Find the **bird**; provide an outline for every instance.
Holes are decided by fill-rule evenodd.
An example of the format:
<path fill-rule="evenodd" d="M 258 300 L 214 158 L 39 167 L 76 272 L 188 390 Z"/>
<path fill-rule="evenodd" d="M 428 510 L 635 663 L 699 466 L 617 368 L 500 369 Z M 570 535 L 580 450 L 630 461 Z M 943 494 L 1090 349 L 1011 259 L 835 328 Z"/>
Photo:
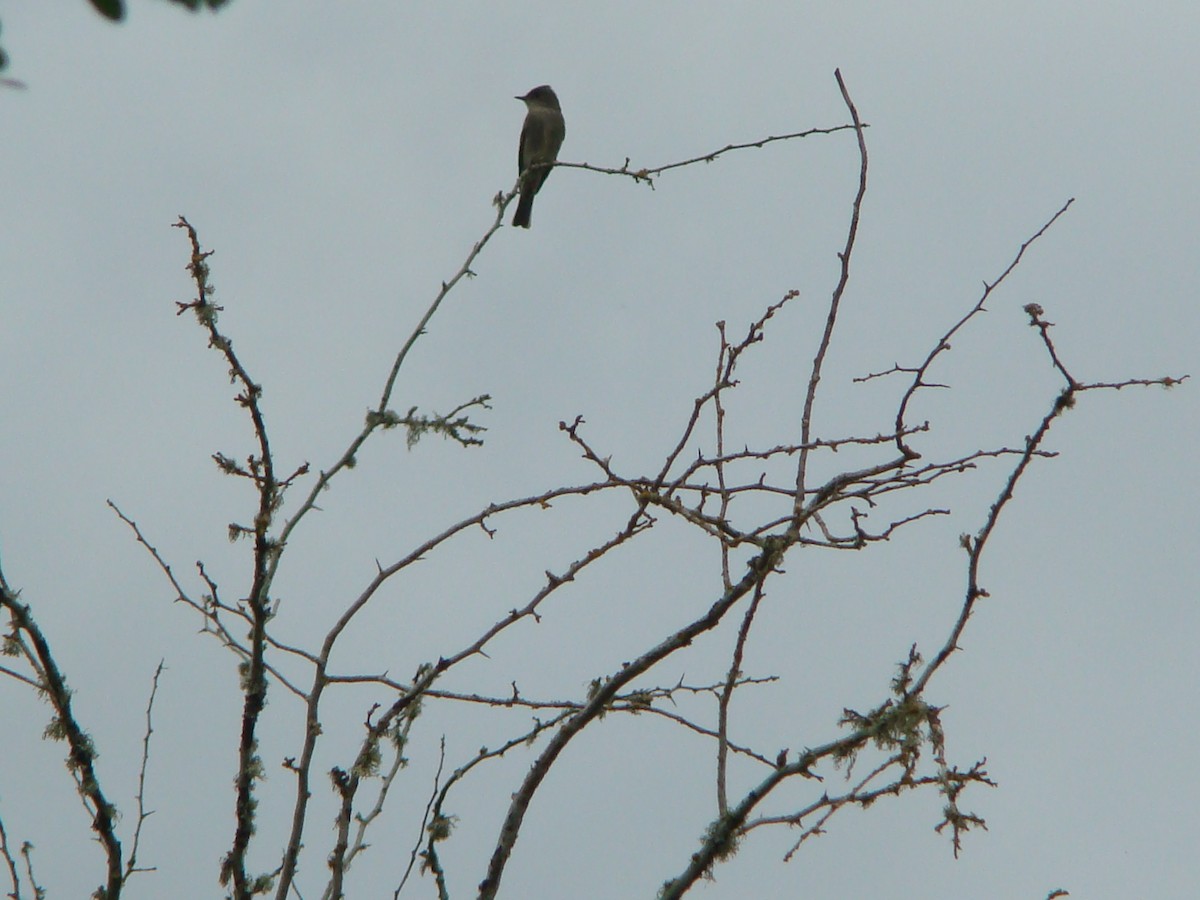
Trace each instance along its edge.
<path fill-rule="evenodd" d="M 549 84 L 532 88 L 526 95 L 514 97 L 526 104 L 527 112 L 521 132 L 518 154 L 518 170 L 521 176 L 519 202 L 512 221 L 514 227 L 529 228 L 534 197 L 546 180 L 555 161 L 565 136 L 565 124 L 557 96 Z"/>

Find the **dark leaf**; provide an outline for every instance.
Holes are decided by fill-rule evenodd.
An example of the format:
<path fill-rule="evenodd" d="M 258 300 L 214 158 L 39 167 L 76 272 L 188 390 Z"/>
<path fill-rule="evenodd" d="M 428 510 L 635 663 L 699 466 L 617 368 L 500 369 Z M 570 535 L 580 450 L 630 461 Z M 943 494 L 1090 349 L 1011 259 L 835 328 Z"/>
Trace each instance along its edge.
<path fill-rule="evenodd" d="M 123 0 L 89 0 L 94 8 L 103 16 L 113 21 L 119 21 L 123 19 L 124 15 L 124 9 Z"/>

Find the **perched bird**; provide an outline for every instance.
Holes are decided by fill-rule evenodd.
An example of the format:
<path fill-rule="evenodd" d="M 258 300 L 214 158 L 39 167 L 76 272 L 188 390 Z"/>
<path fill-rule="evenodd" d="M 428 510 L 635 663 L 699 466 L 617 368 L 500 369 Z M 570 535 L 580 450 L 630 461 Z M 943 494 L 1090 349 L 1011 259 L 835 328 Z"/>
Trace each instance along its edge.
<path fill-rule="evenodd" d="M 521 178 L 519 203 L 512 221 L 513 226 L 529 228 L 533 201 L 549 174 L 552 166 L 545 165 L 529 171 L 530 167 L 539 164 L 550 164 L 555 161 L 565 136 L 565 124 L 557 97 L 549 85 L 534 87 L 526 95 L 515 97 L 526 104 L 527 112 L 521 133 L 518 155 L 518 167 Z"/>

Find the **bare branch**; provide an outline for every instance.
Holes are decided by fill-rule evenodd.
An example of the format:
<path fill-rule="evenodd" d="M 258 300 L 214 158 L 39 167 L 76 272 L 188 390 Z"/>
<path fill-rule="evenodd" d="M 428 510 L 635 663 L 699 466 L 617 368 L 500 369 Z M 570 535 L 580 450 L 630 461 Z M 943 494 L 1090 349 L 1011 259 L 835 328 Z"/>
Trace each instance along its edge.
<path fill-rule="evenodd" d="M 12 889 L 8 896 L 13 900 L 22 900 L 22 893 L 21 880 L 17 864 L 8 843 L 8 837 L 2 817 L 0 817 L 0 857 L 4 862 L 9 874 L 9 881 Z M 39 890 L 35 884 L 33 888 L 35 893 Z"/>
<path fill-rule="evenodd" d="M 848 124 L 831 127 L 813 128 L 802 131 L 775 136 L 771 136 L 750 142 L 727 145 L 717 150 L 683 160 L 655 167 L 635 169 L 630 167 L 630 162 L 627 158 L 624 165 L 618 168 L 596 166 L 586 163 L 555 162 L 553 166 L 564 168 L 577 168 L 604 174 L 628 176 L 636 182 L 644 182 L 653 187 L 654 177 L 668 171 L 700 163 L 709 163 L 728 153 L 751 148 L 760 149 L 771 143 L 798 139 L 816 135 L 827 135 L 843 131 L 869 127 L 865 122 L 860 125 Z"/>
<path fill-rule="evenodd" d="M 902 397 L 898 407 L 896 419 L 897 448 L 913 458 L 920 456 L 909 447 L 903 439 L 906 417 L 909 405 L 917 391 L 922 388 L 946 386 L 932 384 L 925 381 L 927 373 L 935 360 L 943 353 L 951 349 L 950 341 L 965 325 L 985 310 L 985 305 L 994 290 L 1000 286 L 1021 261 L 1027 249 L 1053 226 L 1074 202 L 1072 197 L 1031 237 L 1024 242 L 1013 259 L 1000 275 L 990 283 L 985 282 L 982 294 L 976 304 L 944 333 L 923 361 L 913 369 L 896 367 L 893 371 L 913 374 L 912 381 Z"/>
<path fill-rule="evenodd" d="M 143 825 L 154 812 L 145 810 L 145 785 L 150 753 L 150 742 L 153 731 L 152 713 L 161 675 L 165 667 L 164 662 L 160 660 L 152 679 L 152 687 L 145 710 L 145 730 L 143 734 L 142 755 L 138 778 L 138 789 L 136 794 L 137 820 L 124 878 L 126 883 L 135 872 L 154 871 L 154 867 L 137 867 L 137 857 Z"/>
<path fill-rule="evenodd" d="M 47 639 L 35 621 L 29 606 L 22 603 L 0 570 L 0 607 L 8 612 L 13 629 L 10 639 L 19 641 L 38 674 L 38 687 L 54 709 L 54 718 L 46 730 L 46 736 L 67 741 L 69 749 L 67 766 L 73 777 L 81 800 L 91 819 L 91 826 L 104 851 L 106 862 L 105 884 L 100 889 L 103 900 L 118 900 L 123 882 L 122 871 L 122 847 L 115 828 L 117 810 L 107 799 L 101 787 L 95 764 L 97 754 L 91 737 L 82 728 L 72 708 L 71 693 L 53 655 Z"/>
<path fill-rule="evenodd" d="M 433 781 L 431 793 L 422 816 L 418 838 L 410 852 L 409 861 L 402 877 L 393 895 L 393 900 L 397 900 L 408 880 L 414 867 L 421 845 L 424 841 L 434 806 L 440 794 L 440 787 L 441 777 L 444 770 L 446 754 L 446 742 L 444 734 L 440 742 L 438 766 Z"/>
<path fill-rule="evenodd" d="M 824 330 L 813 361 L 808 385 L 806 390 L 801 422 L 801 446 L 797 469 L 792 530 L 798 534 L 801 526 L 806 494 L 806 477 L 809 451 L 803 447 L 811 442 L 812 434 L 812 414 L 825 357 L 831 342 L 842 298 L 849 282 L 851 257 L 855 245 L 862 206 L 867 187 L 868 158 L 863 125 L 839 70 L 835 70 L 835 76 L 844 101 L 852 117 L 858 144 L 860 161 L 858 189 L 852 207 L 850 222 L 844 247 L 839 255 L 841 270 L 838 282 L 831 297 Z M 904 426 L 897 424 L 898 431 Z"/>

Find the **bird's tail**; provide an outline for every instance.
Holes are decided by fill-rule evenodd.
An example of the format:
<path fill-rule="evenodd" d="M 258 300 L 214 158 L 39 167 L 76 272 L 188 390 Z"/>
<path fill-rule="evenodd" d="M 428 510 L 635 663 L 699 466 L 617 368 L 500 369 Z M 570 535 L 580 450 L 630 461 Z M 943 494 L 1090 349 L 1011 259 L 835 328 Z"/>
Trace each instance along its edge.
<path fill-rule="evenodd" d="M 530 228 L 532 207 L 534 196 L 532 192 L 521 194 L 516 211 L 512 220 L 512 225 L 516 227 Z"/>

